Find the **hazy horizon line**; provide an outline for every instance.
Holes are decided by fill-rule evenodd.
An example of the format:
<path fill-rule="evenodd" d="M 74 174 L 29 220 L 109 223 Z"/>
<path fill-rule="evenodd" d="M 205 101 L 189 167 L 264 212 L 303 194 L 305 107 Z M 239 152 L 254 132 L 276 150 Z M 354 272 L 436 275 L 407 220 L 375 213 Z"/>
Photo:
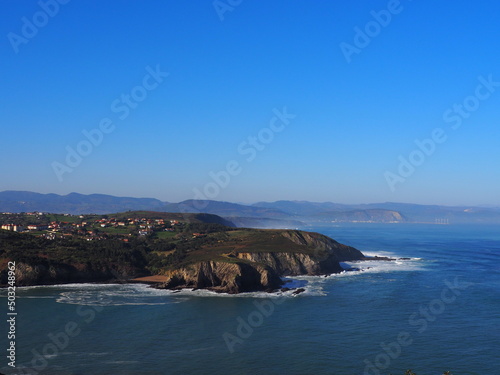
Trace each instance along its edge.
<path fill-rule="evenodd" d="M 274 203 L 282 201 L 287 202 L 302 202 L 323 204 L 328 203 L 350 206 L 363 205 L 386 204 L 402 204 L 426 206 L 464 207 L 495 208 L 499 208 L 500 205 L 488 203 L 482 204 L 447 204 L 402 202 L 394 201 L 359 203 L 346 203 L 331 201 L 311 201 L 303 199 L 282 199 L 271 201 L 273 200 L 260 200 L 252 202 L 232 201 L 226 200 L 204 199 L 195 199 L 191 198 L 178 201 L 173 201 L 163 200 L 159 198 L 148 196 L 116 195 L 105 193 L 90 193 L 86 194 L 73 191 L 65 194 L 55 193 L 42 193 L 37 191 L 25 190 L 10 190 L 9 189 L 0 191 L 0 194 L 7 192 L 30 193 L 45 195 L 55 195 L 63 197 L 68 195 L 75 194 L 86 196 L 95 195 L 100 195 L 121 198 L 144 199 L 155 199 L 163 203 L 172 204 L 176 204 L 192 200 L 207 201 L 245 205 L 250 206 L 259 203 Z"/>

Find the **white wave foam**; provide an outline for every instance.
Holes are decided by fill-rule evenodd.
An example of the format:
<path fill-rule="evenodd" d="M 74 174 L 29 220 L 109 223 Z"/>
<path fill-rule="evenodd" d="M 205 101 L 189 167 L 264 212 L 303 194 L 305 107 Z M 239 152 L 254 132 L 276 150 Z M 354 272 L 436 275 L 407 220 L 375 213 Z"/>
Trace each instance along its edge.
<path fill-rule="evenodd" d="M 52 296 L 19 296 L 18 294 L 17 298 L 34 299 L 53 299 L 56 297 Z"/>
<path fill-rule="evenodd" d="M 194 290 L 192 289 L 184 289 L 180 290 L 163 290 L 163 292 L 169 295 L 174 296 L 180 296 L 185 297 L 181 301 L 189 300 L 187 297 L 204 297 L 227 298 L 276 298 L 284 296 L 291 295 L 292 292 L 281 292 L 281 291 L 269 293 L 270 292 L 246 292 L 237 294 L 221 293 L 203 289 Z"/>
<path fill-rule="evenodd" d="M 52 299 L 57 298 L 54 296 L 26 296 L 19 294 L 17 294 L 16 297 L 18 299 Z M 8 298 L 7 291 L 6 289 L 4 290 L 0 290 L 0 298 Z"/>
<path fill-rule="evenodd" d="M 108 284 L 90 283 L 71 283 L 67 284 L 62 284 L 46 285 L 24 286 L 20 286 L 16 288 L 21 290 L 40 289 L 79 289 L 83 288 L 96 289 L 113 285 L 125 285 L 123 284 L 112 284 L 106 283 Z"/>
<path fill-rule="evenodd" d="M 400 258 L 388 253 L 378 253 L 368 256 L 375 257 L 375 256 L 382 257 L 388 257 L 395 260 L 369 260 L 345 262 L 340 264 L 346 269 L 343 273 L 329 275 L 328 278 L 335 277 L 349 277 L 363 274 L 372 273 L 404 272 L 421 270 L 425 270 L 423 259 L 421 258 Z"/>
<path fill-rule="evenodd" d="M 372 257 L 377 257 L 375 256 L 382 257 L 392 257 L 390 258 L 402 257 L 399 255 L 394 253 L 394 252 L 382 250 L 377 250 L 379 251 L 363 251 L 363 253 L 365 256 Z"/>
<path fill-rule="evenodd" d="M 343 277 L 349 277 L 358 276 L 364 274 L 386 273 L 397 272 L 422 270 L 423 268 L 421 264 L 412 263 L 412 261 L 363 261 L 361 262 L 353 262 L 347 263 L 354 269 L 341 272 L 343 273 L 329 275 L 328 278 Z"/>
<path fill-rule="evenodd" d="M 208 347 L 192 349 L 179 350 L 175 351 L 169 351 L 170 354 L 175 354 L 173 355 L 182 354 L 186 354 L 195 353 L 199 352 L 212 350 L 216 348 L 213 345 L 212 347 Z"/>
<path fill-rule="evenodd" d="M 70 288 L 70 290 L 61 292 L 56 302 L 60 303 L 84 305 L 109 306 L 132 305 L 164 305 L 172 302 L 164 299 L 160 300 L 157 298 L 166 295 L 155 288 L 150 288 L 146 285 L 140 284 L 82 284 L 80 288 Z"/>

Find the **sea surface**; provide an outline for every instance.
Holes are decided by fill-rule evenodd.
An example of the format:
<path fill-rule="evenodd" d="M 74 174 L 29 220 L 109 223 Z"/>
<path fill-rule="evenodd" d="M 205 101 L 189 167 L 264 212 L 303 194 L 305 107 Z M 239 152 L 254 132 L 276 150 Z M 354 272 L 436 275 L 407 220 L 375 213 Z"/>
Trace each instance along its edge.
<path fill-rule="evenodd" d="M 277 294 L 257 293 L 234 296 L 213 294 L 205 291 L 175 293 L 153 289 L 144 285 L 116 284 L 89 284 L 18 288 L 16 332 L 16 369 L 9 368 L 6 356 L 1 357 L 0 372 L 5 374 L 90 375 L 157 375 L 178 374 L 263 375 L 267 374 L 398 375 L 410 368 L 419 375 L 440 375 L 447 369 L 455 375 L 500 375 L 500 226 L 484 226 L 405 224 L 333 224 L 306 228 L 331 236 L 338 241 L 355 247 L 369 255 L 381 255 L 407 259 L 390 262 L 374 261 L 345 265 L 363 269 L 327 277 L 301 277 L 290 280 L 289 286 L 303 286 L 307 291 L 294 297 L 290 292 Z M 2 352 L 7 353 L 7 324 L 3 323 Z M 4 289 L 0 302 L 7 312 L 7 301 Z"/>

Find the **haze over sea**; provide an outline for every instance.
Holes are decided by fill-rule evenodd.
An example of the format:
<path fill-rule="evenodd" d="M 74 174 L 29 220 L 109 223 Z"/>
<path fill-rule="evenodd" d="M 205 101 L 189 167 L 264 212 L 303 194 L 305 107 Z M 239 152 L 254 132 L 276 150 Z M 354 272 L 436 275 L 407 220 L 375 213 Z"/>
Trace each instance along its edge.
<path fill-rule="evenodd" d="M 93 375 L 234 374 L 333 374 L 337 375 L 382 374 L 400 374 L 411 368 L 420 375 L 440 374 L 447 369 L 455 375 L 498 375 L 500 324 L 500 232 L 498 226 L 474 226 L 407 224 L 332 224 L 306 229 L 320 232 L 369 254 L 409 258 L 392 262 L 381 261 L 350 265 L 365 269 L 327 277 L 297 277 L 291 285 L 304 285 L 306 292 L 296 296 L 258 293 L 233 296 L 212 294 L 204 291 L 174 293 L 131 284 L 91 284 L 20 288 L 18 292 L 18 329 L 17 346 L 18 364 L 30 364 L 43 370 L 24 372 L 3 367 L 0 371 L 9 374 Z M 66 342 L 59 341 L 60 349 L 51 344 L 65 329 L 69 321 L 78 324 L 77 333 Z M 45 352 L 48 356 L 44 359 L 37 354 Z"/>

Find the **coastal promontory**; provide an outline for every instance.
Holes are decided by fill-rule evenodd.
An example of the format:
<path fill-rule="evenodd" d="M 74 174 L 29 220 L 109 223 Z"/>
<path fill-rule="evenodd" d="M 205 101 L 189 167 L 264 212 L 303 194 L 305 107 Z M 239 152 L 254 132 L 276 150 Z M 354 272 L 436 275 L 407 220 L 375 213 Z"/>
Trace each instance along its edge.
<path fill-rule="evenodd" d="M 128 212 L 105 217 L 101 216 L 70 218 L 63 225 L 68 229 L 64 232 L 53 231 L 44 233 L 16 233 L 5 230 L 0 231 L 0 262 L 14 261 L 17 265 L 17 286 L 88 282 L 129 282 L 133 280 L 154 281 L 157 288 L 180 289 L 184 288 L 205 289 L 220 292 L 233 293 L 276 290 L 283 285 L 282 277 L 301 275 L 322 275 L 343 272 L 339 262 L 366 259 L 358 249 L 341 244 L 322 234 L 296 230 L 250 229 L 233 227 L 222 224 L 215 215 L 203 216 L 145 212 Z M 6 275 L 1 273 L 1 282 L 5 284 Z"/>

